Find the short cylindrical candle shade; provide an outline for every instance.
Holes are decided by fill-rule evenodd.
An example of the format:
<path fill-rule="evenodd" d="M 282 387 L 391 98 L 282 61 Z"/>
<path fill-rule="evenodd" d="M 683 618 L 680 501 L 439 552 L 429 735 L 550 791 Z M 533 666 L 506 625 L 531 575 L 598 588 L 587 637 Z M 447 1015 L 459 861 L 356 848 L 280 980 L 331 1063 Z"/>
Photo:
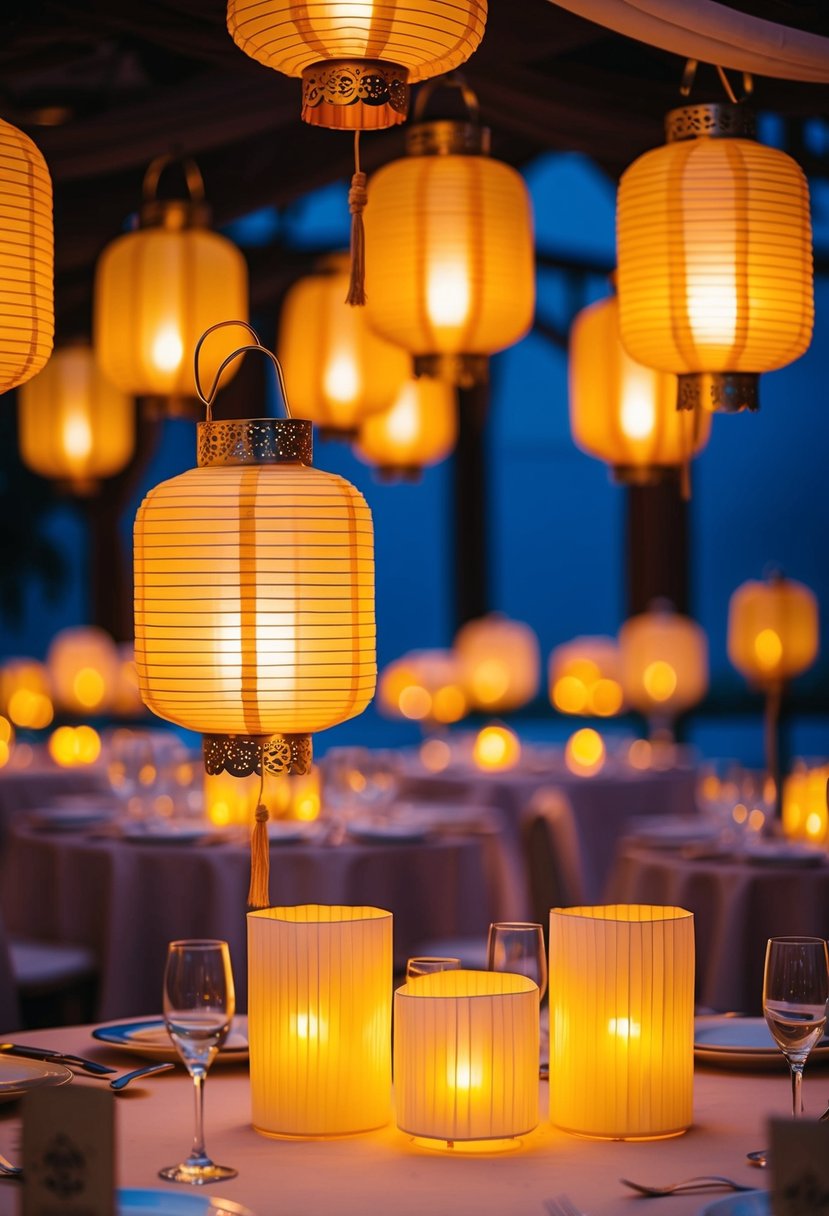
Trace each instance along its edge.
<path fill-rule="evenodd" d="M 647 1139 L 678 1135 L 691 1125 L 693 1114 L 694 934 L 692 914 L 680 908 L 639 905 L 611 905 L 550 910 L 550 1119 L 558 1128 L 581 1135 L 617 1139 Z"/>
<path fill-rule="evenodd" d="M 528 625 L 494 613 L 465 623 L 455 636 L 454 647 L 460 661 L 471 706 L 490 712 L 506 712 L 522 707 L 537 694 L 540 677 L 540 654 L 537 636 Z"/>
<path fill-rule="evenodd" d="M 526 977 L 502 972 L 451 970 L 418 977 L 395 992 L 395 1027 L 394 1060 L 396 1118 L 399 1129 L 414 1136 L 444 1142 L 489 1141 L 515 1137 L 533 1130 L 538 1121 L 539 995 L 537 985 Z"/>
<path fill-rule="evenodd" d="M 56 703 L 61 709 L 80 714 L 99 713 L 109 708 L 113 701 L 119 674 L 119 657 L 117 647 L 109 634 L 95 626 L 62 629 L 53 639 L 47 655 L 47 665 Z"/>
<path fill-rule="evenodd" d="M 618 642 L 612 637 L 595 636 L 575 638 L 554 648 L 549 657 L 549 691 L 551 703 L 560 713 L 606 717 L 612 716 L 622 711 L 624 700 L 620 680 L 620 663 Z"/>
<path fill-rule="evenodd" d="M 115 387 L 98 368 L 90 347 L 79 343 L 56 351 L 41 373 L 21 388 L 18 399 L 20 450 L 22 458 L 29 468 L 43 476 L 66 482 L 78 493 L 88 493 L 95 489 L 99 479 L 112 476 L 123 469 L 133 452 L 135 433 L 135 405 L 133 399 Z"/>
<path fill-rule="evenodd" d="M 24 657 L 16 657 L 4 664 L 0 673 L 0 695 L 3 711 L 15 726 L 26 729 L 42 729 L 50 725 L 54 716 L 51 684 L 46 666 L 35 659 Z"/>
<path fill-rule="evenodd" d="M 458 721 L 468 712 L 468 701 L 460 664 L 455 654 L 447 650 L 411 651 L 387 666 L 381 674 L 378 699 L 381 710 L 392 716 L 400 716 L 415 721 L 427 721 L 448 724 Z"/>
<path fill-rule="evenodd" d="M 346 301 L 349 283 L 349 255 L 333 254 L 319 272 L 300 279 L 286 294 L 280 318 L 277 352 L 285 371 L 286 385 L 293 412 L 299 417 L 308 419 L 325 432 L 353 438 L 365 418 L 391 405 L 410 374 L 410 359 L 404 350 L 382 339 L 369 326 L 365 309 L 352 307 Z"/>
<path fill-rule="evenodd" d="M 392 914 L 377 908 L 309 905 L 294 907 L 272 907 L 248 914 L 249 1033 L 252 1118 L 255 1129 L 266 1134 L 311 1137 L 356 1133 L 385 1125 L 391 1117 L 391 1054 Z"/>
<path fill-rule="evenodd" d="M 54 253 L 52 183 L 46 163 L 40 151 L 28 136 L 7 122 L 0 120 L 0 278 L 3 288 L 0 304 L 0 394 L 28 380 L 44 367 L 52 350 L 54 327 L 53 265 Z"/>
<path fill-rule="evenodd" d="M 692 412 L 677 410 L 677 377 L 655 370 L 633 360 L 622 345 L 619 329 L 617 297 L 613 296 L 588 306 L 577 315 L 570 334 L 569 363 L 569 390 L 570 424 L 574 441 L 581 450 L 610 464 L 615 481 L 633 484 L 651 484 L 660 480 L 668 471 L 685 465 L 707 444 L 711 425 L 710 413 L 698 410 Z"/>
<path fill-rule="evenodd" d="M 696 622 L 669 609 L 659 607 L 630 618 L 623 624 L 619 632 L 622 683 L 626 700 L 635 709 L 647 715 L 672 717 L 690 708 L 701 700 L 708 688 L 708 659 L 706 634 Z"/>
<path fill-rule="evenodd" d="M 357 457 L 377 467 L 382 478 L 417 478 L 424 467 L 439 463 L 449 455 L 456 443 L 458 426 L 456 393 L 450 384 L 430 377 L 422 376 L 405 382 L 390 407 L 372 415 L 363 421 L 355 447 Z"/>
<path fill-rule="evenodd" d="M 801 583 L 777 575 L 764 582 L 750 580 L 737 588 L 730 598 L 728 621 L 728 653 L 730 661 L 750 682 L 762 686 L 781 684 L 807 670 L 817 658 L 819 643 L 819 620 L 817 600 L 812 591 Z"/>

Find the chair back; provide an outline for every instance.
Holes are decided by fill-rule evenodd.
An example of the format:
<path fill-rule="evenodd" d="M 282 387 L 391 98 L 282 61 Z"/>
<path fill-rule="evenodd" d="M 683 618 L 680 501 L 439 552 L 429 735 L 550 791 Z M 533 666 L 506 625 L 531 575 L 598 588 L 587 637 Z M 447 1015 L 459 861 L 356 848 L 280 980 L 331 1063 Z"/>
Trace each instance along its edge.
<path fill-rule="evenodd" d="M 566 795 L 556 787 L 543 787 L 535 793 L 522 817 L 521 830 L 524 855 L 534 920 L 547 928 L 550 908 L 576 906 L 585 903 L 581 847 L 572 809 Z"/>
<path fill-rule="evenodd" d="M 18 987 L 13 968 L 9 946 L 9 940 L 4 921 L 0 914 L 0 1037 L 20 1028 L 22 1023 L 18 995 Z"/>

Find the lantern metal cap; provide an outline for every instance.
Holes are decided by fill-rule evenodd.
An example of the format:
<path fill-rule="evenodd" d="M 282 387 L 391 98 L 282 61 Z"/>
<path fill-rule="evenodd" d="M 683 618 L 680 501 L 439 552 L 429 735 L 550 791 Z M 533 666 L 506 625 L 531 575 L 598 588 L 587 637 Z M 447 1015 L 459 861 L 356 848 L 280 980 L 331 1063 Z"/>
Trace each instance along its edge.
<path fill-rule="evenodd" d="M 143 203 L 139 212 L 139 225 L 140 229 L 159 228 L 169 231 L 181 231 L 197 228 L 206 228 L 210 225 L 211 213 L 209 205 L 202 200 L 183 199 L 173 200 L 152 199 Z"/>
<path fill-rule="evenodd" d="M 448 382 L 460 388 L 468 389 L 477 384 L 486 383 L 488 379 L 489 360 L 487 355 L 459 353 L 453 354 L 439 353 L 415 355 L 413 359 L 413 370 L 416 377 L 424 376 Z"/>
<path fill-rule="evenodd" d="M 630 486 L 653 486 L 659 484 L 676 472 L 675 467 L 662 465 L 612 465 L 611 470 L 611 479 L 614 484 Z"/>
<path fill-rule="evenodd" d="M 474 122 L 451 120 L 436 120 L 414 124 L 409 130 L 406 137 L 406 151 L 409 156 L 430 156 L 463 155 L 489 156 L 491 147 L 491 130 Z"/>
<path fill-rule="evenodd" d="M 225 770 L 235 777 L 243 777 L 255 774 L 261 776 L 263 769 L 269 773 L 303 775 L 310 771 L 312 764 L 312 739 L 310 733 L 255 735 L 246 736 L 232 735 L 203 735 L 203 754 L 205 770 L 209 775 L 216 775 Z"/>
<path fill-rule="evenodd" d="M 409 97 L 408 69 L 388 60 L 358 59 L 325 60 L 311 65 L 302 71 L 302 120 L 312 125 L 333 129 L 370 130 L 387 128 L 403 122 L 407 116 Z"/>
<path fill-rule="evenodd" d="M 723 102 L 683 106 L 669 111 L 665 119 L 666 140 L 668 144 L 702 137 L 756 139 L 756 124 L 754 112 L 743 103 Z"/>
<path fill-rule="evenodd" d="M 292 418 L 280 419 L 259 419 L 205 421 L 199 423 L 197 429 L 197 461 L 199 467 L 288 463 L 313 464 L 313 427 L 309 420 Z"/>
<path fill-rule="evenodd" d="M 678 375 L 677 409 L 687 410 L 701 408 L 712 412 L 735 413 L 748 410 L 753 412 L 759 410 L 759 375 L 755 373 L 738 373 L 726 372 L 718 373 L 701 372 Z"/>

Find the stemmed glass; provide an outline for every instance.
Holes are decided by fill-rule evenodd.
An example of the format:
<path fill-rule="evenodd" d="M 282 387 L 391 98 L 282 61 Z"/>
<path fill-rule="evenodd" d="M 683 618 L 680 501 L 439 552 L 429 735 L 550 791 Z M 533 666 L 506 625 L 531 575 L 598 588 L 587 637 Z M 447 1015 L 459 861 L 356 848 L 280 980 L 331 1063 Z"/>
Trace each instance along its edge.
<path fill-rule="evenodd" d="M 204 1084 L 208 1070 L 229 1031 L 235 1008 L 235 993 L 228 944 L 217 940 L 182 940 L 169 943 L 164 980 L 163 1009 L 166 1027 L 179 1054 L 193 1079 L 195 1090 L 195 1132 L 191 1151 L 185 1162 L 159 1170 L 159 1176 L 168 1181 L 202 1185 L 238 1176 L 235 1169 L 215 1164 L 205 1152 L 203 1118 Z"/>
<path fill-rule="evenodd" d="M 522 922 L 497 922 L 490 925 L 487 952 L 487 970 L 520 974 L 535 981 L 539 989 L 539 1005 L 543 999 L 547 986 L 547 959 L 542 926 L 536 923 Z M 549 1065 L 543 1058 L 539 1066 L 540 1079 L 547 1079 L 549 1072 Z M 546 1036 L 542 1038 L 542 1054 L 546 1054 L 545 1046 Z"/>
<path fill-rule="evenodd" d="M 461 965 L 460 958 L 444 956 L 418 956 L 409 958 L 407 962 L 406 975 L 407 981 L 417 977 L 443 971 L 460 969 Z"/>
<path fill-rule="evenodd" d="M 807 1058 L 824 1031 L 827 1015 L 826 1003 L 829 998 L 829 956 L 824 939 L 807 937 L 782 937 L 769 939 L 766 952 L 763 993 L 763 1011 L 771 1033 L 789 1064 L 792 1081 L 792 1116 L 796 1119 L 802 1115 L 802 1077 Z"/>

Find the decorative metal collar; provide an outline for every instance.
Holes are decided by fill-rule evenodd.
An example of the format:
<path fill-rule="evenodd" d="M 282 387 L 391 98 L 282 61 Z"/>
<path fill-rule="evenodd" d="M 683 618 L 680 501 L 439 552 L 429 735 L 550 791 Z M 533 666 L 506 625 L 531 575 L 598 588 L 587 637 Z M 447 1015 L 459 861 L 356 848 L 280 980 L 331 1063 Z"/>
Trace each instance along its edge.
<path fill-rule="evenodd" d="M 666 140 L 668 144 L 702 137 L 756 139 L 756 122 L 754 112 L 743 103 L 723 103 L 682 106 L 667 113 L 665 120 Z"/>
<path fill-rule="evenodd" d="M 342 129 L 382 128 L 402 123 L 407 116 L 409 99 L 408 68 L 385 60 L 353 59 L 323 60 L 306 68 L 302 73 L 302 119 L 310 124 Z"/>
<path fill-rule="evenodd" d="M 409 156 L 472 155 L 479 156 L 490 155 L 491 139 L 490 129 L 475 122 L 451 120 L 435 120 L 412 125 L 406 135 L 406 151 Z"/>
<path fill-rule="evenodd" d="M 260 419 L 228 420 L 199 422 L 197 429 L 197 462 L 199 467 L 223 465 L 257 465 L 283 463 L 299 463 L 309 466 L 313 464 L 313 427 L 309 420 L 292 418 L 280 419 Z"/>

